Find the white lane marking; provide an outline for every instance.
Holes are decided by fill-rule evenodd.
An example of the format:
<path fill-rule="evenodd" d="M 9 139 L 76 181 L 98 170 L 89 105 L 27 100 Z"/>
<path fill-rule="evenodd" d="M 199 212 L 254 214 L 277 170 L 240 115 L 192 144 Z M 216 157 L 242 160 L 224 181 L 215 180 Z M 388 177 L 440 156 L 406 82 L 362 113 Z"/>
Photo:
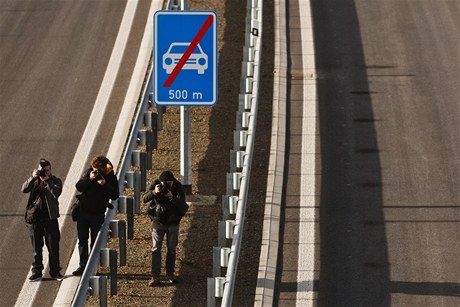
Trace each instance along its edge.
<path fill-rule="evenodd" d="M 151 52 L 153 30 L 152 25 L 149 21 L 153 15 L 154 11 L 158 10 L 162 8 L 162 1 L 156 0 L 151 2 L 150 8 L 140 48 L 139 53 L 128 88 L 120 114 L 108 152 L 107 156 L 112 162 L 121 160 L 125 143 L 118 140 L 127 140 L 132 120 L 136 110 L 137 104 L 131 103 L 137 100 L 142 89 L 145 74 L 147 70 Z M 53 306 L 56 307 L 70 306 L 74 296 L 80 280 L 79 276 L 74 278 L 64 279 L 60 287 Z M 78 266 L 79 258 L 78 249 L 78 245 L 76 245 L 65 274 L 67 276 L 71 276 L 71 272 Z"/>
<path fill-rule="evenodd" d="M 63 192 L 60 198 L 61 216 L 67 213 L 75 191 L 75 184 L 85 168 L 86 161 L 92 147 L 104 115 L 118 72 L 127 42 L 137 6 L 139 0 L 128 0 L 115 44 L 94 106 L 91 114 L 66 178 L 63 188 Z M 17 300 L 15 306 L 20 307 L 25 307 L 32 306 L 41 282 L 29 282 L 27 276 Z M 44 247 L 43 260 L 45 274 L 48 270 L 48 254 Z M 61 231 L 65 218 L 59 218 L 59 227 Z M 67 277 L 63 282 L 71 278 Z"/>
<path fill-rule="evenodd" d="M 315 187 L 316 177 L 316 144 L 317 134 L 316 130 L 317 106 L 315 70 L 315 60 L 311 14 L 310 0 L 299 0 L 300 25 L 302 46 L 303 74 L 303 106 L 302 139 L 300 205 L 300 213 L 298 263 L 297 286 L 296 306 L 313 306 L 316 299 L 313 289 L 315 277 L 315 259 L 319 255 L 315 255 L 316 225 L 319 220 Z"/>

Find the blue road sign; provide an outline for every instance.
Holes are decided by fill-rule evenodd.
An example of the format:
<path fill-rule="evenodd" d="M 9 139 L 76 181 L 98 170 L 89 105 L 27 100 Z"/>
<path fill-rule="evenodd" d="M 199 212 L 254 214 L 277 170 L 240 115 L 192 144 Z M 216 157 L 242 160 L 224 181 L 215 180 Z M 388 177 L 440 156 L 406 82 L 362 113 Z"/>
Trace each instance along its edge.
<path fill-rule="evenodd" d="M 179 11 L 161 10 L 154 13 L 153 42 L 153 77 L 155 104 L 169 106 L 211 106 L 217 101 L 217 14 L 212 11 Z"/>

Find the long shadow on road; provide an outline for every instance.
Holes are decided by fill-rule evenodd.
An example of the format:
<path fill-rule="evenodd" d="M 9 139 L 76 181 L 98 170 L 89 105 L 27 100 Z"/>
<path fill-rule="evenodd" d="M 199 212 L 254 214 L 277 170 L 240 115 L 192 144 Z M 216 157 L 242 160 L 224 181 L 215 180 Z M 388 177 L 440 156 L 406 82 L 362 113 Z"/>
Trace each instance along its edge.
<path fill-rule="evenodd" d="M 312 1 L 312 10 L 315 41 L 316 65 L 318 73 L 317 89 L 319 106 L 322 179 L 320 205 L 320 241 L 320 256 L 321 260 L 318 305 L 323 306 L 389 306 L 389 264 L 383 214 L 381 168 L 373 112 L 360 31 L 354 0 L 341 0 L 339 1 Z"/>

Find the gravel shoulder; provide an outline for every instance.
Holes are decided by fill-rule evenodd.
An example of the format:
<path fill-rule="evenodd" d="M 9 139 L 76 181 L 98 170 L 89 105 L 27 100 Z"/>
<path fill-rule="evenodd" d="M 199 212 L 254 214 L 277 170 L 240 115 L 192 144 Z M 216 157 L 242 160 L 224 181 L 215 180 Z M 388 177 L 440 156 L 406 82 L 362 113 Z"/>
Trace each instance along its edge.
<path fill-rule="evenodd" d="M 160 287 L 149 287 L 151 256 L 151 222 L 145 214 L 135 215 L 134 240 L 128 240 L 127 253 L 127 265 L 118 268 L 118 294 L 109 298 L 108 306 L 206 306 L 207 290 L 207 278 L 212 276 L 212 247 L 217 245 L 218 221 L 222 219 L 221 198 L 226 192 L 226 174 L 229 170 L 230 151 L 233 147 L 233 132 L 236 126 L 235 120 L 238 107 L 239 84 L 243 54 L 246 8 L 246 2 L 233 0 L 201 1 L 191 1 L 191 8 L 195 10 L 214 10 L 218 15 L 219 37 L 219 84 L 218 91 L 219 99 L 214 107 L 191 107 L 192 139 L 192 194 L 186 197 L 191 207 L 181 222 L 176 268 L 180 283 L 174 285 L 166 282 Z M 251 174 L 250 189 L 242 250 L 240 254 L 238 273 L 233 302 L 233 306 L 253 306 L 257 277 L 265 197 L 266 181 L 270 146 L 273 76 L 273 1 L 264 1 L 263 63 L 261 69 L 261 87 L 259 97 L 259 110 L 257 121 L 255 150 Z M 148 172 L 148 182 L 158 177 L 162 171 L 168 169 L 178 176 L 180 172 L 180 115 L 178 107 L 168 107 L 163 119 L 163 127 L 158 136 L 158 148 L 154 150 L 153 157 L 154 168 Z M 99 306 L 99 298 L 89 297 L 86 306 Z M 109 239 L 108 247 L 117 248 L 118 244 L 117 239 Z M 99 274 L 108 275 L 107 270 L 101 269 Z M 117 219 L 126 219 L 125 215 L 119 214 Z M 141 211 L 145 212 L 146 204 L 142 204 Z M 225 276 L 225 268 L 221 273 Z M 232 243 L 228 240 L 227 247 Z"/>

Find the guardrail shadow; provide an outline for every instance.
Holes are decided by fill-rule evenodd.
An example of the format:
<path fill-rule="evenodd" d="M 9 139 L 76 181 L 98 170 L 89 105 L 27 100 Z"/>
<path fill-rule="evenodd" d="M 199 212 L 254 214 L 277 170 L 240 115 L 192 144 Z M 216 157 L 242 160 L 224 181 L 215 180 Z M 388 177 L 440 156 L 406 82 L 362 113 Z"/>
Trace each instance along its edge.
<path fill-rule="evenodd" d="M 312 8 L 316 61 L 318 75 L 317 88 L 320 124 L 322 182 L 320 204 L 320 274 L 318 306 L 390 306 L 389 263 L 383 213 L 381 168 L 375 128 L 375 118 L 373 113 L 359 24 L 354 0 L 342 1 L 312 1 Z"/>

